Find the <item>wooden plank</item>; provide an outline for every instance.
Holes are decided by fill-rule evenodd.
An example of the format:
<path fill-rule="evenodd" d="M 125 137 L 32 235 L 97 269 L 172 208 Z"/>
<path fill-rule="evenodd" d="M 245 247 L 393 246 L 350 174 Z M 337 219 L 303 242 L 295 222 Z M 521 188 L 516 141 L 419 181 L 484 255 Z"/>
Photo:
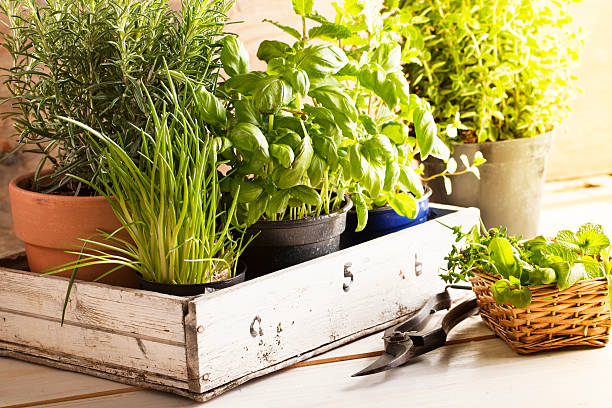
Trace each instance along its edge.
<path fill-rule="evenodd" d="M 186 380 L 185 347 L 167 344 L 75 326 L 67 326 L 61 327 L 59 323 L 24 315 L 19 315 L 0 311 L 0 348 L 11 350 L 20 349 L 24 352 L 53 359 L 54 356 L 64 356 L 74 361 L 80 361 L 79 365 L 88 366 L 96 370 L 102 371 L 120 368 L 137 372 L 146 372 L 173 379 Z"/>
<path fill-rule="evenodd" d="M 205 404 L 197 405 L 192 402 L 174 396 L 147 391 L 52 404 L 41 406 L 49 408 L 113 408 L 121 406 L 143 406 L 149 408 L 193 408 L 198 406 L 208 408 L 254 406 L 293 408 L 346 407 L 411 405 L 432 408 L 488 406 L 513 408 L 519 405 L 573 407 L 604 407 L 610 398 L 608 373 L 612 360 L 612 349 L 578 349 L 521 356 L 515 354 L 499 338 L 485 341 L 447 346 L 419 358 L 414 363 L 385 373 L 359 378 L 350 378 L 351 374 L 363 368 L 373 360 L 356 360 L 279 372 L 243 386 Z M 532 386 L 525 386 L 525 375 L 553 384 L 553 391 L 543 392 L 539 382 Z"/>
<path fill-rule="evenodd" d="M 139 290 L 114 287 L 98 283 L 77 281 L 73 286 L 66 313 L 65 325 L 83 327 L 177 345 L 183 345 L 185 340 L 183 326 L 184 310 L 187 301 L 183 298 Z M 56 322 L 60 320 L 69 279 L 60 277 L 50 276 L 41 277 L 37 274 L 0 267 L 0 310 L 13 313 L 23 313 Z"/>
<path fill-rule="evenodd" d="M 440 263 L 453 241 L 451 231 L 437 222 L 429 222 L 293 267 L 266 276 L 233 288 L 195 299 L 197 326 L 202 326 L 202 331 L 197 333 L 199 348 L 201 391 L 211 390 L 253 373 L 265 373 L 264 369 L 374 326 L 405 316 L 420 307 L 427 297 L 442 286 L 438 273 Z M 477 209 L 464 209 L 439 218 L 447 225 L 472 225 L 477 221 L 478 213 Z M 348 291 L 343 291 L 343 285 L 350 282 L 344 275 L 345 266 L 349 264 L 354 278 Z M 422 275 L 415 276 L 415 259 L 421 263 Z"/>
<path fill-rule="evenodd" d="M 85 394 L 94 392 L 104 392 L 127 388 L 122 384 L 72 372 L 59 370 L 49 367 L 27 363 L 16 359 L 0 358 L 0 408 L 9 405 L 26 404 L 48 399 L 67 398 L 73 395 Z"/>

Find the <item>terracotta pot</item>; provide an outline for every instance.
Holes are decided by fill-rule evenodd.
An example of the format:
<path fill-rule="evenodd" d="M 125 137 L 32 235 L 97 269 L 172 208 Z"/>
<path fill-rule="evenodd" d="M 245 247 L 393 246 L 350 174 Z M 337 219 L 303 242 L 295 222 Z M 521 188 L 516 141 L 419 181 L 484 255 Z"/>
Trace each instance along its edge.
<path fill-rule="evenodd" d="M 51 268 L 77 259 L 77 255 L 67 254 L 66 250 L 80 250 L 82 243 L 78 238 L 92 238 L 98 240 L 97 229 L 109 232 L 116 230 L 121 225 L 107 200 L 103 196 L 82 197 L 55 195 L 32 192 L 24 188 L 33 175 L 32 173 L 14 178 L 9 185 L 9 191 L 15 235 L 23 241 L 31 272 L 41 273 Z M 125 287 L 137 287 L 136 273 L 126 268 L 118 270 L 103 278 L 100 282 Z M 96 265 L 78 269 L 77 280 L 92 281 L 114 266 L 108 265 Z M 55 275 L 69 277 L 73 271 L 66 271 Z"/>

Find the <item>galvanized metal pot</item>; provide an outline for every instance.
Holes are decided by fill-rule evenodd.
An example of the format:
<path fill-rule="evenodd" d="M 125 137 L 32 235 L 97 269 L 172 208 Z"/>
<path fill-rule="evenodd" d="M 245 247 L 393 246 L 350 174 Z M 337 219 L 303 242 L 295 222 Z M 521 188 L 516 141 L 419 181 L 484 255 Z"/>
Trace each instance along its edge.
<path fill-rule="evenodd" d="M 459 158 L 464 153 L 471 162 L 475 152 L 481 151 L 487 162 L 479 167 L 481 177 L 479 181 L 472 173 L 452 177 L 452 195 L 447 195 L 441 177 L 427 182 L 433 191 L 431 201 L 465 207 L 479 207 L 485 227 L 506 226 L 509 233 L 527 238 L 537 236 L 546 161 L 552 143 L 553 131 L 531 138 L 517 139 L 504 141 L 454 145 L 453 156 L 458 164 L 458 171 L 465 169 Z M 425 173 L 426 177 L 442 172 L 446 166 L 441 160 L 429 158 L 425 162 Z"/>

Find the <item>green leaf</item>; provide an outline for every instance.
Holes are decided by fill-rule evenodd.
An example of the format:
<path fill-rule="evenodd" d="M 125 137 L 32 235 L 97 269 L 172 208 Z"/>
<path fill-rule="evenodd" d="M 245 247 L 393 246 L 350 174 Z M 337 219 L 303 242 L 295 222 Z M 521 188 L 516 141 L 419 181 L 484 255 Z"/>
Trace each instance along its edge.
<path fill-rule="evenodd" d="M 502 237 L 495 237 L 489 242 L 488 247 L 489 256 L 490 256 L 497 270 L 503 277 L 507 279 L 514 273 L 516 264 L 513 247 L 507 239 Z"/>
<path fill-rule="evenodd" d="M 327 163 L 322 157 L 315 153 L 313 157 L 307 172 L 311 185 L 318 186 L 322 179 L 324 173 L 327 168 Z"/>
<path fill-rule="evenodd" d="M 247 225 L 251 225 L 258 221 L 262 216 L 265 213 L 269 199 L 269 196 L 266 194 L 262 194 L 254 201 L 249 203 L 248 206 Z"/>
<path fill-rule="evenodd" d="M 296 199 L 308 205 L 315 206 L 319 206 L 321 203 L 321 198 L 317 191 L 311 187 L 306 185 L 298 185 L 291 188 L 291 196 Z"/>
<path fill-rule="evenodd" d="M 391 141 L 397 145 L 401 145 L 405 144 L 408 139 L 408 129 L 403 123 L 397 122 L 389 122 L 382 126 L 381 133 L 387 136 Z"/>
<path fill-rule="evenodd" d="M 331 23 L 323 23 L 322 25 L 313 27 L 308 31 L 308 37 L 312 39 L 314 38 L 337 39 L 344 39 L 349 38 L 352 34 L 351 30 L 343 25 Z"/>
<path fill-rule="evenodd" d="M 301 35 L 298 30 L 295 29 L 289 26 L 284 25 L 280 23 L 268 19 L 264 19 L 261 21 L 270 23 L 287 33 L 298 40 L 302 39 Z"/>
<path fill-rule="evenodd" d="M 502 304 L 509 303 L 518 308 L 524 308 L 530 305 L 532 300 L 532 294 L 528 287 L 518 288 L 512 288 L 508 282 L 504 280 L 497 280 L 491 287 L 492 292 L 495 300 L 498 304 Z"/>
<path fill-rule="evenodd" d="M 355 144 L 350 147 L 349 152 L 349 158 L 351 171 L 352 178 L 360 182 L 364 177 L 370 170 L 370 164 L 366 157 L 362 154 L 360 148 L 359 144 Z"/>
<path fill-rule="evenodd" d="M 230 139 L 237 148 L 249 152 L 256 152 L 266 159 L 269 158 L 269 148 L 267 140 L 259 128 L 251 123 L 241 122 L 234 126 L 229 135 Z"/>
<path fill-rule="evenodd" d="M 258 127 L 260 127 L 262 123 L 262 116 L 254 107 L 251 99 L 241 99 L 233 102 L 234 106 L 234 110 L 235 118 L 237 122 L 243 122 L 250 123 Z"/>
<path fill-rule="evenodd" d="M 366 202 L 363 194 L 359 193 L 355 193 L 350 196 L 354 204 L 355 208 L 357 214 L 358 222 L 355 232 L 359 232 L 363 230 L 367 224 L 368 216 L 368 210 Z"/>
<path fill-rule="evenodd" d="M 238 195 L 237 201 L 240 203 L 249 203 L 254 201 L 260 196 L 263 191 L 263 187 L 251 180 L 243 180 L 235 178 L 231 180 L 231 190 L 233 196 Z"/>
<path fill-rule="evenodd" d="M 433 143 L 430 155 L 444 161 L 448 161 L 450 157 L 450 148 L 437 136 L 433 138 Z"/>
<path fill-rule="evenodd" d="M 261 86 L 261 81 L 268 77 L 265 72 L 255 71 L 251 71 L 251 72 L 241 75 L 234 76 L 223 83 L 223 88 L 228 92 L 237 92 L 243 95 L 251 95 L 255 93 Z"/>
<path fill-rule="evenodd" d="M 408 82 L 402 71 L 394 71 L 389 73 L 388 72 L 386 79 L 392 83 L 395 88 L 395 92 L 400 101 L 405 104 L 409 104 L 410 91 L 410 87 Z"/>
<path fill-rule="evenodd" d="M 195 93 L 198 112 L 202 120 L 206 123 L 217 126 L 224 126 L 227 121 L 227 112 L 221 101 L 216 98 L 213 94 L 209 92 L 203 87 L 199 87 Z"/>
<path fill-rule="evenodd" d="M 313 140 L 314 150 L 322 157 L 332 170 L 334 170 L 337 168 L 339 159 L 338 154 L 337 147 L 333 139 L 326 137 L 320 136 Z"/>
<path fill-rule="evenodd" d="M 292 0 L 293 8 L 294 12 L 299 15 L 301 16 L 305 16 L 311 14 L 312 14 L 314 5 L 314 0 Z"/>
<path fill-rule="evenodd" d="M 551 284 L 555 282 L 556 278 L 556 271 L 552 268 L 535 268 L 533 272 L 529 274 L 529 285 L 542 285 Z"/>
<path fill-rule="evenodd" d="M 227 35 L 221 39 L 222 48 L 220 54 L 220 58 L 225 72 L 231 77 L 238 75 L 249 73 L 249 54 L 241 41 L 234 35 Z"/>
<path fill-rule="evenodd" d="M 290 146 L 282 144 L 271 144 L 269 147 L 270 155 L 278 160 L 281 165 L 286 168 L 289 168 L 293 162 L 294 158 L 294 153 Z"/>
<path fill-rule="evenodd" d="M 367 133 L 371 135 L 375 135 L 378 134 L 378 128 L 374 120 L 368 115 L 359 115 L 359 120 L 362 124 Z"/>
<path fill-rule="evenodd" d="M 600 252 L 611 244 L 608 238 L 605 234 L 601 225 L 598 225 L 590 223 L 586 223 L 580 227 L 576 234 L 578 245 L 583 253 L 588 254 L 596 254 Z"/>
<path fill-rule="evenodd" d="M 414 196 L 410 194 L 402 193 L 390 195 L 389 200 L 390 206 L 399 214 L 406 217 L 413 218 L 417 215 L 418 204 Z"/>
<path fill-rule="evenodd" d="M 270 199 L 267 204 L 266 210 L 266 214 L 269 218 L 276 214 L 284 212 L 289 202 L 290 196 L 290 190 L 275 190 L 272 194 Z"/>
<path fill-rule="evenodd" d="M 271 76 L 262 81 L 260 88 L 257 91 L 254 96 L 254 107 L 260 112 L 264 114 L 275 114 L 283 107 L 289 104 L 293 96 L 293 90 L 290 84 L 285 80 L 276 76 Z"/>
<path fill-rule="evenodd" d="M 564 290 L 570 287 L 579 281 L 584 279 L 586 275 L 586 271 L 584 265 L 579 263 L 575 264 L 571 264 L 567 262 L 558 262 L 552 265 L 552 267 L 555 271 L 557 276 L 557 286 L 559 290 Z"/>
<path fill-rule="evenodd" d="M 297 92 L 302 96 L 307 95 L 310 88 L 310 83 L 309 78 L 306 72 L 300 69 L 296 69 L 291 71 L 287 77 L 293 89 Z"/>
<path fill-rule="evenodd" d="M 275 58 L 287 58 L 288 53 L 291 51 L 291 47 L 287 44 L 283 42 L 279 41 L 271 40 L 263 40 L 260 45 L 257 52 L 257 57 L 261 60 L 268 62 Z"/>
<path fill-rule="evenodd" d="M 339 113 L 344 115 L 353 122 L 358 121 L 358 112 L 351 98 L 341 89 L 334 86 L 327 85 L 310 90 L 309 95 L 313 98 L 317 100 L 320 104 L 329 109 L 334 113 Z"/>
<path fill-rule="evenodd" d="M 371 136 L 364 144 L 374 157 L 378 158 L 382 158 L 386 160 L 395 160 L 397 157 L 396 151 L 393 146 L 391 142 L 387 136 L 383 134 L 376 134 L 378 135 Z"/>
<path fill-rule="evenodd" d="M 399 184 L 403 192 L 410 192 L 417 197 L 421 197 L 424 193 L 424 189 L 421 180 L 420 176 L 410 166 L 402 165 L 400 167 L 400 173 Z"/>
<path fill-rule="evenodd" d="M 381 66 L 386 72 L 401 71 L 401 48 L 399 44 L 395 43 L 384 43 L 377 47 L 374 51 L 371 56 L 371 62 L 374 62 Z"/>
<path fill-rule="evenodd" d="M 385 167 L 375 162 L 371 162 L 369 167 L 369 171 L 364 174 L 364 177 L 360 180 L 360 184 L 365 188 L 370 198 L 375 198 L 379 196 L 382 192 L 383 187 L 385 178 Z"/>
<path fill-rule="evenodd" d="M 384 179 L 383 192 L 392 192 L 399 181 L 400 174 L 401 170 L 400 166 L 397 162 L 393 160 L 389 160 L 386 164 L 385 181 Z"/>
<path fill-rule="evenodd" d="M 348 63 L 348 59 L 343 50 L 335 46 L 315 44 L 317 45 L 309 45 L 296 53 L 296 66 L 302 69 L 312 76 L 318 76 L 323 77 L 330 74 L 334 74 Z"/>
<path fill-rule="evenodd" d="M 310 165 L 314 153 L 310 138 L 305 136 L 296 150 L 295 159 L 292 165 L 289 169 L 283 169 L 279 174 L 279 178 L 277 184 L 280 189 L 288 189 L 300 183 Z"/>
<path fill-rule="evenodd" d="M 437 133 L 437 128 L 434 119 L 430 110 L 419 106 L 415 110 L 413 114 L 413 119 L 417 142 L 421 157 L 423 161 L 429 156 L 433 149 L 434 139 Z"/>

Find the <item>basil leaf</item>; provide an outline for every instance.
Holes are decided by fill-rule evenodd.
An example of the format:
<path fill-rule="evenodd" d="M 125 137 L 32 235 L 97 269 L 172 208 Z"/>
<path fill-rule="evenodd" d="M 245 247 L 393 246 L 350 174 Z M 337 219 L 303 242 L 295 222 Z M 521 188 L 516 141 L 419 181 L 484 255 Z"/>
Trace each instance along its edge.
<path fill-rule="evenodd" d="M 362 124 L 367 133 L 371 135 L 375 135 L 378 134 L 378 128 L 375 122 L 370 116 L 366 115 L 359 115 L 359 120 Z"/>
<path fill-rule="evenodd" d="M 358 223 L 355 232 L 362 231 L 365 227 L 367 223 L 368 217 L 368 212 L 367 205 L 364 198 L 363 194 L 359 193 L 355 193 L 350 196 L 354 204 L 358 219 Z"/>
<path fill-rule="evenodd" d="M 265 159 L 269 158 L 269 149 L 267 140 L 259 128 L 251 123 L 241 122 L 234 126 L 229 135 L 230 139 L 237 148 L 249 152 L 257 152 Z"/>
<path fill-rule="evenodd" d="M 417 214 L 418 203 L 413 195 L 404 193 L 398 193 L 400 194 L 391 195 L 389 198 L 389 203 L 392 208 L 400 215 L 411 218 L 414 218 Z"/>
<path fill-rule="evenodd" d="M 286 168 L 290 167 L 294 159 L 294 153 L 290 146 L 283 144 L 271 144 L 269 147 L 270 155 L 278 160 L 281 165 Z"/>
<path fill-rule="evenodd" d="M 402 165 L 400 167 L 400 172 L 399 185 L 402 191 L 407 192 L 411 192 L 415 197 L 420 198 L 424 193 L 424 189 L 421 180 L 420 176 L 410 166 Z"/>
<path fill-rule="evenodd" d="M 396 43 L 383 43 L 375 49 L 371 56 L 371 62 L 374 62 L 381 66 L 386 72 L 390 72 L 394 71 L 401 70 L 401 46 Z"/>
<path fill-rule="evenodd" d="M 312 160 L 307 172 L 311 185 L 318 186 L 322 179 L 324 173 L 327 168 L 327 163 L 322 157 L 315 153 L 313 156 Z"/>
<path fill-rule="evenodd" d="M 240 203 L 249 203 L 254 201 L 260 196 L 263 191 L 263 187 L 256 183 L 251 180 L 243 180 L 234 178 L 231 182 L 231 187 L 232 195 L 234 196 L 238 195 L 237 200 Z"/>
<path fill-rule="evenodd" d="M 337 119 L 342 115 L 346 116 L 351 122 L 356 122 L 358 118 L 358 112 L 351 98 L 343 91 L 340 88 L 332 86 L 323 86 L 318 88 L 310 90 L 309 95 L 318 101 L 320 104 L 329 109 L 334 113 L 334 117 Z"/>
<path fill-rule="evenodd" d="M 254 107 L 260 112 L 264 114 L 275 114 L 284 106 L 288 105 L 292 98 L 292 89 L 290 84 L 282 78 L 275 76 L 271 76 L 262 81 L 262 83 L 254 96 Z"/>
<path fill-rule="evenodd" d="M 267 206 L 265 211 L 267 216 L 270 217 L 274 216 L 275 214 L 282 213 L 285 211 L 290 199 L 290 190 L 275 190 L 272 194 L 270 199 L 267 204 Z"/>
<path fill-rule="evenodd" d="M 295 198 L 308 205 L 317 206 L 321 204 L 321 198 L 317 191 L 310 187 L 306 185 L 298 185 L 291 188 L 291 197 Z"/>
<path fill-rule="evenodd" d="M 421 157 L 422 160 L 425 160 L 433 150 L 433 145 L 437 132 L 437 127 L 434 121 L 434 119 L 430 110 L 420 106 L 415 109 L 413 115 L 413 119 L 417 142 Z"/>
<path fill-rule="evenodd" d="M 224 71 L 231 77 L 238 75 L 245 74 L 249 71 L 249 54 L 241 41 L 235 35 L 227 35 L 221 39 L 222 48 L 220 54 L 220 58 Z"/>
<path fill-rule="evenodd" d="M 301 181 L 310 165 L 313 155 L 313 150 L 310 138 L 306 135 L 302 140 L 296 151 L 295 159 L 292 165 L 289 169 L 280 170 L 277 184 L 280 189 L 287 189 L 296 185 Z"/>
<path fill-rule="evenodd" d="M 260 45 L 257 52 L 257 57 L 262 60 L 268 63 L 272 59 L 280 57 L 287 57 L 288 53 L 291 51 L 291 47 L 287 44 L 283 42 L 279 41 L 267 40 L 263 40 Z"/>
<path fill-rule="evenodd" d="M 298 69 L 296 69 L 291 71 L 287 78 L 294 90 L 303 96 L 307 95 L 310 88 L 310 83 L 309 78 L 305 71 Z"/>
<path fill-rule="evenodd" d="M 217 126 L 224 126 L 227 121 L 227 112 L 221 101 L 216 98 L 213 94 L 209 92 L 203 87 L 199 87 L 195 93 L 197 106 L 198 111 L 202 120 L 206 123 Z"/>
<path fill-rule="evenodd" d="M 223 87 L 226 92 L 237 92 L 243 95 L 252 95 L 259 89 L 261 85 L 260 81 L 261 81 L 267 77 L 266 73 L 258 71 L 251 71 L 251 72 L 241 75 L 234 76 L 223 83 Z"/>
<path fill-rule="evenodd" d="M 243 122 L 250 123 L 258 127 L 262 127 L 262 116 L 254 107 L 251 99 L 241 99 L 233 102 L 234 106 L 234 110 L 235 118 L 237 122 Z"/>
<path fill-rule="evenodd" d="M 321 45 L 310 45 L 296 53 L 296 63 L 297 67 L 302 69 L 312 76 L 318 76 L 323 77 L 330 74 L 334 74 L 347 64 L 348 60 L 343 50 L 335 46 Z"/>
<path fill-rule="evenodd" d="M 370 170 L 370 164 L 368 160 L 361 153 L 359 144 L 356 143 L 351 146 L 349 150 L 349 159 L 352 177 L 357 181 L 361 181 L 364 177 Z"/>
<path fill-rule="evenodd" d="M 383 191 L 388 192 L 392 192 L 399 180 L 401 170 L 399 164 L 394 160 L 389 160 L 386 164 L 385 178 L 384 182 Z"/>
<path fill-rule="evenodd" d="M 381 133 L 388 137 L 392 141 L 397 145 L 401 145 L 405 144 L 408 139 L 408 130 L 406 126 L 402 123 L 398 122 L 389 122 L 382 126 Z"/>

